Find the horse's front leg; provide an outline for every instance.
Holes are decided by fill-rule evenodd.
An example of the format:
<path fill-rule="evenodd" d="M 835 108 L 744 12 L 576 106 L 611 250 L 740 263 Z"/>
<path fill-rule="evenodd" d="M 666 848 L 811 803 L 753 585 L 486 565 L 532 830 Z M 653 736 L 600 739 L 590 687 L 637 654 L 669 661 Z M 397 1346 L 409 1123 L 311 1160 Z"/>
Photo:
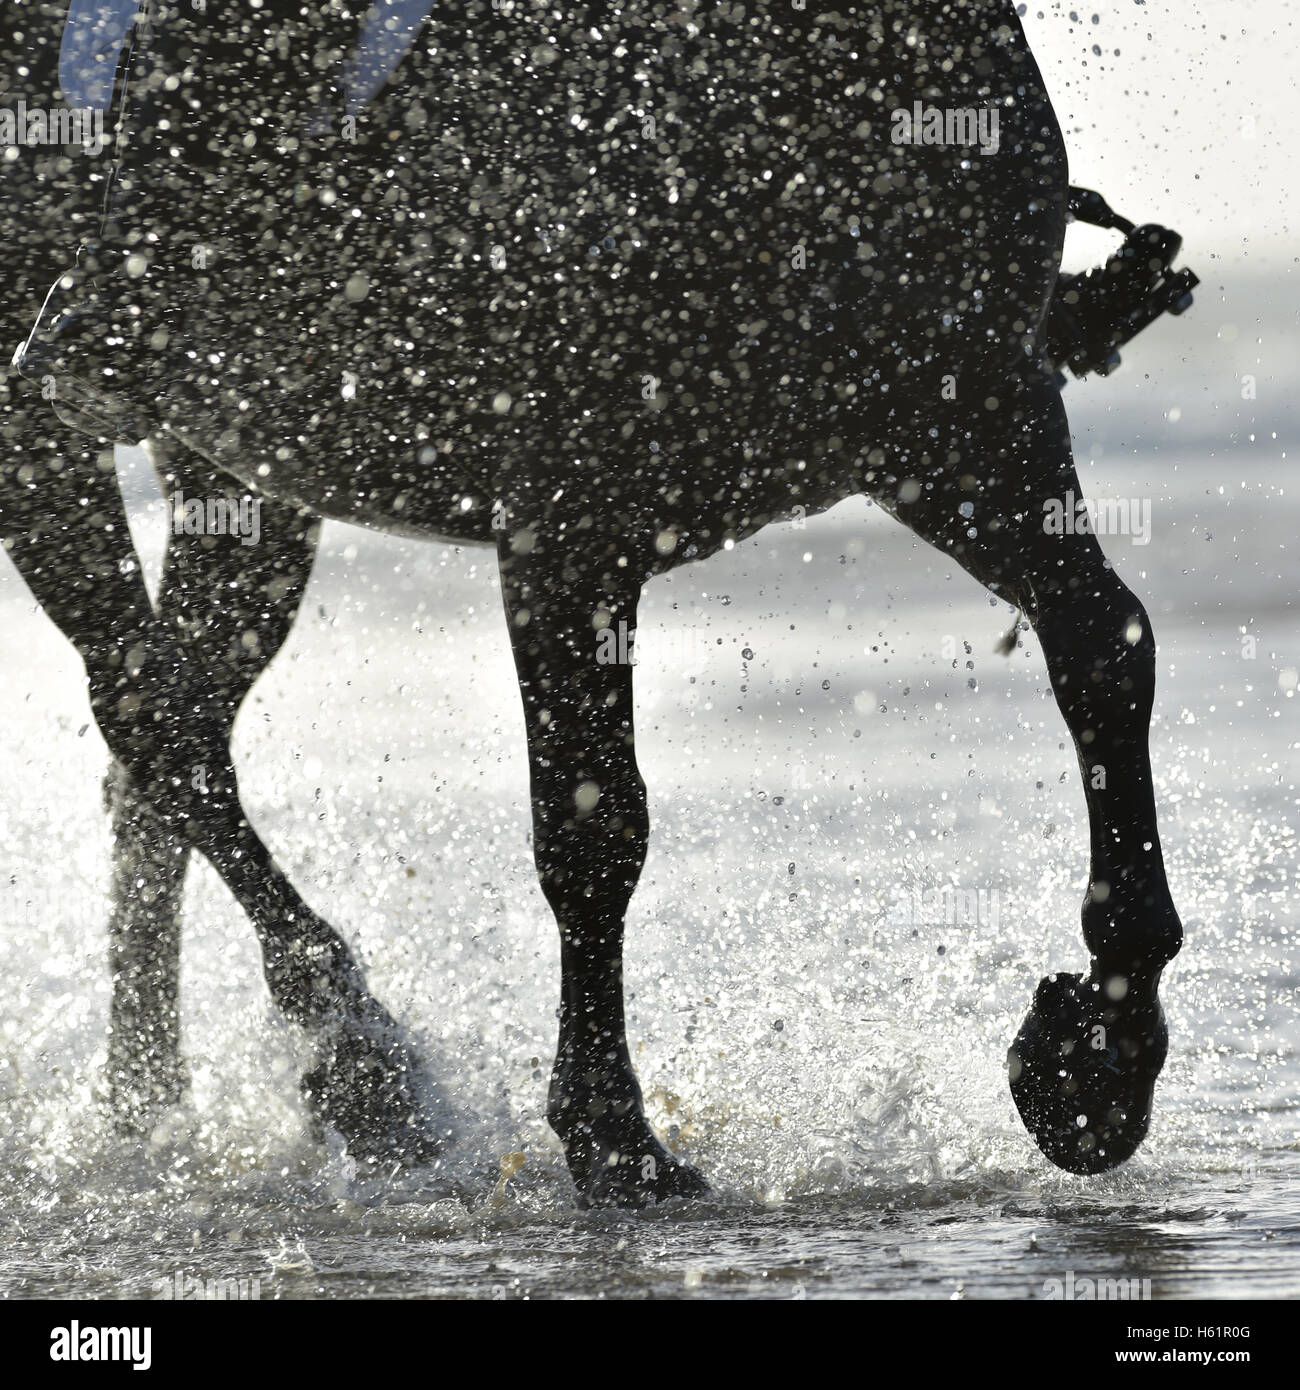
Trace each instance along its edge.
<path fill-rule="evenodd" d="M 404 1033 L 367 987 L 363 972 L 344 940 L 302 900 L 248 820 L 241 803 L 226 734 L 229 719 L 190 647 L 158 619 L 142 581 L 115 475 L 95 447 L 66 448 L 30 426 L 30 394 L 0 412 L 0 539 L 39 603 L 74 645 L 85 663 L 93 715 L 109 749 L 168 836 L 205 855 L 249 916 L 259 937 L 267 986 L 283 1015 L 303 1028 L 313 1047 L 315 1064 L 302 1081 L 313 1114 L 342 1133 L 355 1157 L 375 1159 L 425 1158 L 436 1143 L 421 1106 L 416 1075 L 423 1069 Z"/>
<path fill-rule="evenodd" d="M 926 463 L 946 451 L 898 450 L 895 475 L 926 480 L 918 498 L 893 506 L 907 524 L 1029 615 L 1042 647 L 1055 697 L 1076 747 L 1089 814 L 1092 864 L 1081 924 L 1092 961 L 1087 975 L 1060 973 L 1043 980 L 1008 1056 L 1010 1086 L 1020 1114 L 1044 1154 L 1066 1170 L 1087 1175 L 1115 1167 L 1133 1154 L 1148 1132 L 1156 1080 L 1166 1059 L 1168 1034 L 1157 990 L 1163 971 L 1182 946 L 1182 927 L 1168 886 L 1159 837 L 1148 740 L 1156 673 L 1155 644 L 1147 614 L 1086 528 L 1062 534 L 1046 520 L 1064 499 L 1085 494 L 1074 467 L 1068 424 L 1058 390 L 1045 378 L 1028 374 L 999 386 L 1000 412 L 981 412 L 952 432 L 947 464 Z"/>
<path fill-rule="evenodd" d="M 1158 830 L 1148 735 L 1155 685 L 1156 647 L 1147 613 L 1088 535 L 1075 549 L 1068 578 L 1041 569 L 1026 606 L 1044 653 L 1055 697 L 1075 743 L 1089 816 L 1091 849 L 1089 884 L 1082 911 L 1083 932 L 1092 960 L 1087 976 L 1061 973 L 1043 980 L 1008 1056 L 1009 1078 L 1017 1107 L 1044 1152 L 1057 1164 L 1081 1175 L 1104 1171 L 1129 1158 L 1146 1135 L 1155 1081 L 1167 1057 L 1168 1033 L 1158 993 L 1162 972 L 1182 946 L 1183 932 L 1167 880 Z"/>
<path fill-rule="evenodd" d="M 623 919 L 645 859 L 649 829 L 646 794 L 634 754 L 632 666 L 616 658 L 628 645 L 601 639 L 603 629 L 633 631 L 640 582 L 618 569 L 613 548 L 604 561 L 588 552 L 580 556 L 535 532 L 526 532 L 527 553 L 517 553 L 507 537 L 500 548 L 503 595 L 526 721 L 529 754 L 535 858 L 540 884 L 560 928 L 562 981 L 558 1051 L 548 1097 L 547 1119 L 561 1140 L 582 1206 L 638 1206 L 670 1196 L 699 1197 L 708 1191 L 702 1176 L 669 1154 L 645 1119 L 641 1091 L 627 1050 L 622 983 Z"/>
<path fill-rule="evenodd" d="M 104 786 L 113 823 L 114 845 L 109 937 L 112 995 L 107 1077 L 111 1104 L 120 1126 L 151 1127 L 158 1110 L 179 1100 L 188 1079 L 180 1051 L 179 985 L 182 899 L 190 850 L 168 827 L 118 763 L 112 763 Z M 319 523 L 283 503 L 254 498 L 258 527 L 246 534 L 179 535 L 170 524 L 157 606 L 159 622 L 184 643 L 190 660 L 205 671 L 205 684 L 227 737 L 244 699 L 290 633 L 314 560 Z M 154 450 L 168 497 L 204 498 L 229 492 L 229 486 L 198 460 L 177 452 L 167 457 Z"/>

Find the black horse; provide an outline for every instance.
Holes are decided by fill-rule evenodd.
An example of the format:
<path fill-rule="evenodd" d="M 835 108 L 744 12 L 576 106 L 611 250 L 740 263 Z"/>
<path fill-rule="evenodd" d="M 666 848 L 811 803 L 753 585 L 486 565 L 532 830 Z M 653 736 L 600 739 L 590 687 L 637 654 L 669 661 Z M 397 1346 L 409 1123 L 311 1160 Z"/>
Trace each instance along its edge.
<path fill-rule="evenodd" d="M 1055 693 L 1078 750 L 1091 824 L 1091 876 L 1082 914 L 1090 971 L 1044 980 L 1009 1056 L 1011 1091 L 1046 1156 L 1078 1174 L 1121 1164 L 1143 1140 L 1168 1042 L 1156 986 L 1182 941 L 1161 858 L 1147 746 L 1156 650 L 1145 612 L 1087 532 L 1048 533 L 1044 509 L 1078 487 L 1059 389 L 1043 363 L 1045 322 L 1059 268 L 1069 188 L 1062 137 L 1013 6 L 1003 0 L 905 0 L 869 5 L 592 4 L 565 11 L 477 2 L 451 19 L 434 7 L 376 100 L 361 113 L 350 100 L 346 64 L 364 17 L 339 0 L 303 15 L 289 3 L 162 7 L 137 40 L 129 134 L 102 229 L 55 291 L 17 362 L 31 384 L 13 400 L 1 503 L 6 546 L 38 598 L 84 657 L 96 719 L 117 762 L 149 872 L 177 884 L 187 848 L 207 856 L 255 923 L 274 999 L 320 1043 L 305 1094 L 359 1153 L 426 1155 L 433 1143 L 412 1082 L 417 1062 L 333 930 L 302 902 L 242 813 L 227 740 L 238 701 L 284 634 L 312 558 L 312 516 L 495 547 L 529 739 L 536 868 L 562 934 L 560 1041 L 547 1108 L 583 1202 L 632 1204 L 706 1191 L 701 1175 L 666 1150 L 648 1126 L 624 1037 L 622 921 L 645 856 L 649 826 L 633 731 L 632 668 L 602 634 L 635 628 L 640 590 L 650 577 L 738 542 L 770 523 L 865 493 L 1027 615 L 1041 641 Z M 254 563 L 232 546 L 247 626 L 199 606 L 208 578 L 186 578 L 157 613 L 144 594 L 113 475 L 95 464 L 103 443 L 147 437 L 190 496 L 245 488 L 279 511 Z M 140 1037 L 165 1058 L 131 1062 L 166 1096 L 174 1081 L 174 1012 L 174 916 L 138 915 Z M 38 385 L 87 446 L 41 419 Z"/>

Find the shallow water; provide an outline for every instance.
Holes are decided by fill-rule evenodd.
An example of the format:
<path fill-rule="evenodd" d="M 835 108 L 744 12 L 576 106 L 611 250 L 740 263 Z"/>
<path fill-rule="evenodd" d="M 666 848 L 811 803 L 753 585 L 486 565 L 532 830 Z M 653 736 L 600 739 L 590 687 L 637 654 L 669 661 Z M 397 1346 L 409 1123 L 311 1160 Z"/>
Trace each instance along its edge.
<path fill-rule="evenodd" d="M 307 897 L 359 944 L 377 990 L 423 1043 L 457 1136 L 439 1166 L 392 1179 L 357 1174 L 339 1148 L 314 1143 L 295 1093 L 295 1038 L 269 1014 L 251 932 L 207 867 L 190 875 L 183 987 L 194 1096 L 141 1146 L 118 1141 L 93 1102 L 105 1050 L 107 832 L 97 792 L 105 761 L 70 651 L 6 568 L 0 575 L 0 615 L 14 656 L 0 673 L 0 829 L 7 852 L 0 907 L 9 989 L 0 1025 L 0 1296 L 159 1296 L 187 1277 L 240 1280 L 259 1297 L 1044 1297 L 1055 1278 L 1138 1278 L 1155 1298 L 1300 1296 L 1300 1064 L 1297 1060 L 1295 510 L 1286 460 L 1086 458 L 1080 468 L 1091 494 L 1152 499 L 1153 543 L 1106 542 L 1122 574 L 1148 603 L 1160 648 L 1154 752 L 1166 854 L 1188 944 L 1165 978 L 1172 1044 L 1151 1138 L 1134 1162 L 1099 1181 L 1070 1178 L 1042 1161 L 1018 1123 L 1002 1061 L 1040 975 L 1085 964 L 1077 917 L 1086 868 L 1086 830 L 1076 768 L 1031 638 L 1008 660 L 993 650 L 1012 613 L 877 512 L 854 502 L 800 530 L 788 525 L 649 586 L 639 626 L 638 743 L 656 829 L 628 926 L 629 1034 L 656 1124 L 714 1180 L 715 1203 L 640 1216 L 576 1213 L 557 1147 L 541 1122 L 558 984 L 556 936 L 531 872 L 521 720 L 490 556 L 332 528 L 298 630 L 244 712 L 236 743 L 247 807 Z M 155 567 L 161 518 L 140 507 L 134 519 Z M 523 1169 L 500 1182 L 501 1157 L 521 1151 Z"/>

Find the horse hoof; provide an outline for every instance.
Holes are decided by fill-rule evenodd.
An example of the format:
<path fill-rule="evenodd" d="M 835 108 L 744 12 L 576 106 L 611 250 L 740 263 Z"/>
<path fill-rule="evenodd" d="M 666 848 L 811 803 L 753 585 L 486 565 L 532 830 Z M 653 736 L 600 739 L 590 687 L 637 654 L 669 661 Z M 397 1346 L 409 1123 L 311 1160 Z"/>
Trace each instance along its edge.
<path fill-rule="evenodd" d="M 1078 1175 L 1093 1175 L 1113 1169 L 1131 1157 L 1146 1136 L 1152 1110 L 1154 1084 L 1167 1056 L 1168 1032 L 1153 980 L 1143 990 L 1130 992 L 1128 982 L 1119 977 L 1083 980 L 1073 973 L 1045 978 L 1007 1056 L 1010 1088 L 1020 1116 L 1043 1154 L 1060 1168 Z"/>
<path fill-rule="evenodd" d="M 620 1208 L 641 1209 L 669 1199 L 700 1200 L 710 1196 L 709 1184 L 698 1170 L 677 1158 L 660 1142 L 638 1109 L 617 1118 L 607 1115 L 612 1122 L 608 1127 L 600 1124 L 558 1125 L 552 1119 L 552 1126 L 561 1136 L 567 1161 L 577 1192 L 577 1204 L 582 1209 Z"/>
<path fill-rule="evenodd" d="M 411 1048 L 399 1041 L 381 1042 L 362 1033 L 348 1031 L 330 1044 L 327 1058 L 300 1079 L 300 1090 L 315 1121 L 336 1131 L 345 1142 L 349 1156 L 358 1162 L 376 1165 L 394 1163 L 413 1168 L 432 1161 L 440 1151 L 442 1138 L 433 1128 L 420 1098 L 420 1068 Z"/>
<path fill-rule="evenodd" d="M 585 1210 L 613 1208 L 639 1210 L 673 1199 L 693 1201 L 706 1199 L 711 1191 L 708 1182 L 697 1169 L 676 1159 L 666 1149 L 657 1154 L 627 1155 L 611 1155 L 612 1160 L 587 1172 L 582 1180 L 574 1173 L 578 1206 Z"/>

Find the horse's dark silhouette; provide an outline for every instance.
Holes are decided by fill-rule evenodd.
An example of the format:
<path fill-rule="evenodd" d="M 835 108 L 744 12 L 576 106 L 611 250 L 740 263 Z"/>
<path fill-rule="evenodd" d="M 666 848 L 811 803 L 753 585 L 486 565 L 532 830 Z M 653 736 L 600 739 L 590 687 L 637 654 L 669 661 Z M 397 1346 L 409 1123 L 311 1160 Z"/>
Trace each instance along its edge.
<path fill-rule="evenodd" d="M 414 1057 L 337 934 L 300 899 L 243 814 L 227 743 L 245 689 L 283 637 L 312 559 L 312 516 L 495 547 L 529 740 L 536 868 L 562 934 L 560 1039 L 547 1108 L 583 1202 L 630 1204 L 707 1189 L 651 1132 L 626 1046 L 621 980 L 622 921 L 645 856 L 649 819 L 635 755 L 631 664 L 601 660 L 611 624 L 633 629 L 644 582 L 787 517 L 865 493 L 1027 615 L 1079 754 L 1091 825 L 1091 873 L 1082 915 L 1090 972 L 1044 980 L 1009 1056 L 1012 1095 L 1047 1157 L 1078 1174 L 1115 1167 L 1142 1142 L 1167 1041 L 1156 986 L 1182 935 L 1163 871 L 1147 747 L 1156 651 L 1146 614 L 1088 533 L 1048 534 L 1044 505 L 1079 489 L 1059 390 L 1042 362 L 1044 325 L 1060 262 L 1069 186 L 1062 137 L 1013 6 L 1000 0 L 808 4 L 733 5 L 435 8 L 392 79 L 360 119 L 349 112 L 339 76 L 360 20 L 341 2 L 299 16 L 290 4 L 161 8 L 132 61 L 134 104 L 104 227 L 58 287 L 17 361 L 32 384 L 12 401 L 1 513 L 6 545 L 34 593 L 84 657 L 94 711 L 133 809 L 136 855 L 172 910 L 186 848 L 207 856 L 255 923 L 273 998 L 320 1043 L 304 1092 L 357 1152 L 427 1154 L 435 1137 L 419 1112 Z M 183 578 L 155 612 L 139 578 L 114 477 L 95 463 L 99 444 L 148 437 L 190 495 L 247 487 L 280 512 L 257 560 L 203 557 L 207 577 L 238 573 L 243 614 L 208 612 L 211 577 Z M 166 995 L 175 916 L 138 914 L 140 1050 L 129 1060 L 165 1100 L 175 1089 L 174 999 Z M 39 415 L 38 382 L 53 396 L 58 425 Z M 898 110 L 918 113 L 901 140 Z"/>

